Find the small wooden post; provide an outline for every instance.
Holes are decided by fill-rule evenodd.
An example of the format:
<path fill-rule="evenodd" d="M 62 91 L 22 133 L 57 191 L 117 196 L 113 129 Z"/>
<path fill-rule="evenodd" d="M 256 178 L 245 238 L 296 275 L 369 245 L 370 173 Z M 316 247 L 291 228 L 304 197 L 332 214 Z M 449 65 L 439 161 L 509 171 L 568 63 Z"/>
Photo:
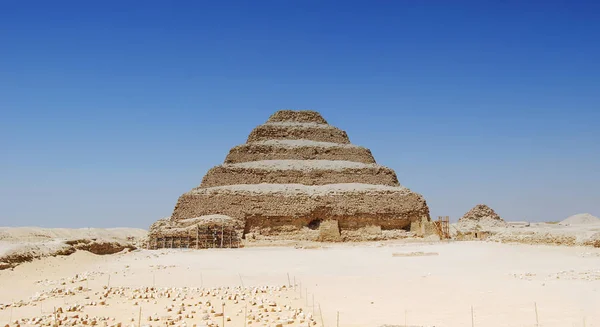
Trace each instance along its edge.
<path fill-rule="evenodd" d="M 539 327 L 539 320 L 538 311 L 537 304 L 538 303 L 534 302 L 535 311 L 536 321 L 536 327 Z"/>
<path fill-rule="evenodd" d="M 339 311 L 337 311 L 337 312 L 336 327 L 339 327 L 339 323 L 340 319 Z"/>
<path fill-rule="evenodd" d="M 322 310 L 319 302 L 319 311 L 322 324 L 323 327 L 325 326 L 324 321 Z"/>
<path fill-rule="evenodd" d="M 471 306 L 471 310 L 472 322 L 472 327 L 473 327 L 475 326 L 474 321 L 474 311 L 473 306 Z"/>
<path fill-rule="evenodd" d="M 225 325 L 225 313 L 224 311 L 225 305 L 224 301 L 222 304 L 222 315 L 223 313 L 222 320 L 222 326 L 224 327 Z"/>
<path fill-rule="evenodd" d="M 222 220 L 221 236 L 221 242 L 220 247 L 223 248 L 224 231 L 224 223 Z"/>
<path fill-rule="evenodd" d="M 111 277 L 110 272 L 108 278 L 107 288 L 110 289 L 110 281 Z"/>
<path fill-rule="evenodd" d="M 288 287 L 291 286 L 291 280 L 290 279 L 289 272 L 287 273 L 288 283 Z"/>
<path fill-rule="evenodd" d="M 138 327 L 141 327 L 141 317 L 142 313 L 142 309 L 141 305 L 139 309 L 138 322 Z"/>
<path fill-rule="evenodd" d="M 244 317 L 244 327 L 248 326 L 247 325 L 247 303 L 245 304 Z"/>
<path fill-rule="evenodd" d="M 242 277 L 240 273 L 238 273 L 239 275 L 242 287 L 243 288 L 245 288 L 244 285 Z"/>
<path fill-rule="evenodd" d="M 305 288 L 305 305 L 307 309 L 308 307 L 308 295 L 307 288 Z"/>

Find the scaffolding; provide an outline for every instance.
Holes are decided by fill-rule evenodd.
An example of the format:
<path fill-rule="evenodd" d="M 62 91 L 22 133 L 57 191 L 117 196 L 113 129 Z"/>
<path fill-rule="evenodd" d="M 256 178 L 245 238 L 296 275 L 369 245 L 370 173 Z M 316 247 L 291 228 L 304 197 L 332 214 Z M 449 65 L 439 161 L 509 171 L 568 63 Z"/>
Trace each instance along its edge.
<path fill-rule="evenodd" d="M 148 241 L 148 249 L 173 248 L 190 248 L 195 249 L 218 248 L 236 248 L 240 247 L 241 241 L 236 230 L 229 226 L 201 226 L 197 225 L 196 228 L 187 230 L 187 232 L 168 235 L 151 235 Z"/>
<path fill-rule="evenodd" d="M 450 231 L 450 229 L 449 216 L 438 216 L 438 221 L 434 221 L 434 224 L 436 232 L 442 240 L 451 238 Z"/>

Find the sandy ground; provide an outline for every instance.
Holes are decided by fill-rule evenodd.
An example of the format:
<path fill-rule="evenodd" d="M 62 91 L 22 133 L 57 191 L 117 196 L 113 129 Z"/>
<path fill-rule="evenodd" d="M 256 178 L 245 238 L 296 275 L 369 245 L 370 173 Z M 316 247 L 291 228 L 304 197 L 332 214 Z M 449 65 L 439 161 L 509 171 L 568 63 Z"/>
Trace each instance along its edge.
<path fill-rule="evenodd" d="M 66 257 L 46 258 L 21 265 L 12 270 L 0 271 L 0 305 L 29 299 L 32 295 L 59 287 L 84 287 L 83 291 L 68 297 L 50 298 L 29 306 L 0 310 L 0 324 L 12 319 L 51 314 L 54 307 L 86 303 L 88 295 L 93 300 L 109 281 L 111 288 L 126 287 L 128 291 L 142 287 L 170 288 L 175 287 L 203 287 L 281 285 L 288 284 L 288 273 L 292 282 L 296 280 L 296 290 L 263 295 L 281 304 L 286 303 L 309 314 L 315 309 L 315 320 L 320 327 L 319 305 L 322 310 L 325 326 L 336 326 L 337 312 L 340 316 L 340 326 L 376 326 L 390 324 L 420 326 L 471 326 L 471 305 L 473 309 L 475 326 L 536 326 L 536 305 L 540 326 L 600 326 L 600 249 L 577 247 L 559 247 L 470 242 L 427 244 L 392 243 L 384 243 L 328 245 L 319 249 L 297 249 L 289 247 L 251 248 L 236 249 L 135 251 L 131 253 L 103 256 L 82 252 Z M 129 322 L 132 318 L 137 321 L 140 308 L 131 301 L 120 300 L 111 296 L 108 307 L 86 306 L 82 313 L 116 317 L 118 321 Z M 151 311 L 159 315 L 164 314 L 165 306 L 172 299 L 158 299 L 156 303 L 141 303 L 144 318 Z M 249 300 L 227 305 L 227 312 L 238 313 Z M 243 326 L 243 318 L 232 314 L 232 320 L 226 326 Z M 165 326 L 155 322 L 143 321 L 142 325 Z M 81 275 L 75 283 L 68 282 L 77 274 Z M 60 286 L 61 279 L 67 281 L 66 286 Z M 312 307 L 313 295 L 316 305 Z"/>
<path fill-rule="evenodd" d="M 98 238 L 107 239 L 125 239 L 128 237 L 133 237 L 140 238 L 146 236 L 146 231 L 142 229 L 130 228 L 81 228 L 77 229 L 69 228 L 51 228 L 29 227 L 0 227 L 0 241 L 9 242 L 36 242 L 60 239 Z"/>
<path fill-rule="evenodd" d="M 450 228 L 452 236 L 456 237 L 457 231 L 468 232 L 472 232 L 479 229 L 474 227 L 479 224 L 480 230 L 492 232 L 493 236 L 489 240 L 498 242 L 513 243 L 538 244 L 577 245 L 581 246 L 586 245 L 590 246 L 595 239 L 597 243 L 600 239 L 600 223 L 594 221 L 580 224 L 566 224 L 539 222 L 522 225 L 509 223 L 508 227 L 495 227 L 496 221 L 490 220 L 486 226 L 484 223 L 470 221 L 462 224 L 451 224 Z"/>
<path fill-rule="evenodd" d="M 21 227 L 0 227 L 0 270 L 9 268 L 22 262 L 37 258 L 49 256 L 53 256 L 57 254 L 64 253 L 74 246 L 67 244 L 67 241 L 78 240 L 98 240 L 94 243 L 108 243 L 113 242 L 120 246 L 121 245 L 139 244 L 142 239 L 147 235 L 147 231 L 141 229 L 127 228 L 110 228 L 106 229 L 98 228 L 83 228 L 79 229 L 57 228 Z M 97 247 L 94 253 L 109 253 L 111 246 Z M 113 251 L 120 251 L 116 245 L 117 249 Z"/>

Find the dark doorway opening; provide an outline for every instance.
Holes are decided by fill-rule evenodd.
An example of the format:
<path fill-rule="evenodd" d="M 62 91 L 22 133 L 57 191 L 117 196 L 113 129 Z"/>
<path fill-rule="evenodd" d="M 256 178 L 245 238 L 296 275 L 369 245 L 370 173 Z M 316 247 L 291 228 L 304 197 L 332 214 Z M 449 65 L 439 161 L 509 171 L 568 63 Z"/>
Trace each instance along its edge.
<path fill-rule="evenodd" d="M 312 230 L 316 230 L 320 227 L 321 219 L 314 219 L 308 223 L 308 228 Z"/>

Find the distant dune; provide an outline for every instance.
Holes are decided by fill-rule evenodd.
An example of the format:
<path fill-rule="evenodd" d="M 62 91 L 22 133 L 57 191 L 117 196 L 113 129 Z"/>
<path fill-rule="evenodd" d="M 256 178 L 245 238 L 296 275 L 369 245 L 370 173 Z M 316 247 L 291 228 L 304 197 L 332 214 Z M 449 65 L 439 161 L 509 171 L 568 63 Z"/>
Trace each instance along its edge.
<path fill-rule="evenodd" d="M 57 228 L 22 227 L 0 227 L 0 270 L 14 267 L 21 263 L 48 256 L 65 255 L 71 254 L 78 250 L 83 250 L 98 254 L 110 254 L 119 252 L 125 249 L 135 249 L 146 236 L 147 232 L 143 229 L 125 228 L 111 228 L 107 229 L 97 228 L 83 228 L 79 229 Z"/>

